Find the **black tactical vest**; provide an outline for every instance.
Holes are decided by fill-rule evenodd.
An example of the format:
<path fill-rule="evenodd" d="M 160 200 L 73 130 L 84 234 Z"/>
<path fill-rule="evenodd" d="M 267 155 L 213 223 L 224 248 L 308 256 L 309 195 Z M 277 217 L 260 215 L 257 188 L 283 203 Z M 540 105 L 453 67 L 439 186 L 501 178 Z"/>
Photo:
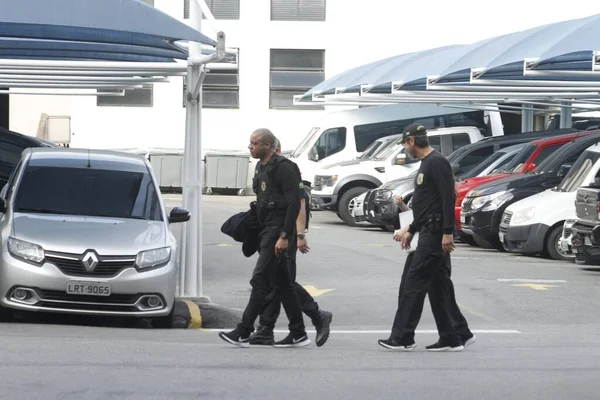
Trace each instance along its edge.
<path fill-rule="evenodd" d="M 253 180 L 253 189 L 257 196 L 257 211 L 260 224 L 266 226 L 282 226 L 284 222 L 287 208 L 287 203 L 283 194 L 283 189 L 274 183 L 274 169 L 282 162 L 291 162 L 286 158 L 274 154 L 266 165 L 261 165 L 260 161 L 257 163 Z"/>

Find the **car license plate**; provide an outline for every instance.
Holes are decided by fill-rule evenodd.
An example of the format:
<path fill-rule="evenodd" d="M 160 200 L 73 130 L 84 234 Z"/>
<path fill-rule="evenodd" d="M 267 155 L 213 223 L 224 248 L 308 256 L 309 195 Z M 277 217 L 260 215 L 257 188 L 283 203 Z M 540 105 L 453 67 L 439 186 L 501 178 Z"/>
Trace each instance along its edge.
<path fill-rule="evenodd" d="M 465 223 L 466 219 L 464 214 L 461 214 L 460 217 L 460 221 L 463 225 Z"/>
<path fill-rule="evenodd" d="M 85 281 L 69 280 L 67 284 L 67 294 L 79 295 L 102 296 L 110 296 L 111 292 L 111 287 L 109 283 L 105 282 L 89 281 Z"/>
<path fill-rule="evenodd" d="M 499 232 L 499 239 L 501 243 L 504 243 L 504 239 L 505 235 L 503 232 Z"/>

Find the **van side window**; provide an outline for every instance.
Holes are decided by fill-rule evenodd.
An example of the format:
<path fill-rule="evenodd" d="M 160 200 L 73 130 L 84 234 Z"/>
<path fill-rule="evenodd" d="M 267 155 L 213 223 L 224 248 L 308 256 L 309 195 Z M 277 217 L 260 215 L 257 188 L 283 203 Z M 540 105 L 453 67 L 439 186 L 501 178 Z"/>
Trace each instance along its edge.
<path fill-rule="evenodd" d="M 316 150 L 318 157 L 319 161 L 324 159 L 343 150 L 346 145 L 346 128 L 333 128 L 325 131 L 319 138 L 315 144 L 313 149 Z"/>

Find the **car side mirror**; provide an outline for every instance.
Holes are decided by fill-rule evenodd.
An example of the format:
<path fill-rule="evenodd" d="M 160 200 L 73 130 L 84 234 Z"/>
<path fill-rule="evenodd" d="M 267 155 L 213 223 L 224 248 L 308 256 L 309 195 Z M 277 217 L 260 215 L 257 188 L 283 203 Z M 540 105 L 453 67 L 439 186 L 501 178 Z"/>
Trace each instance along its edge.
<path fill-rule="evenodd" d="M 171 210 L 169 217 L 169 223 L 179 223 L 186 222 L 190 220 L 190 213 L 188 210 L 178 207 L 176 207 Z"/>
<path fill-rule="evenodd" d="M 5 213 L 7 209 L 6 199 L 5 201 L 5 199 L 0 197 L 0 213 Z"/>
<path fill-rule="evenodd" d="M 394 166 L 395 165 L 404 165 L 413 163 L 417 161 L 419 161 L 414 159 L 407 156 L 404 152 L 399 152 L 395 157 L 393 161 Z"/>

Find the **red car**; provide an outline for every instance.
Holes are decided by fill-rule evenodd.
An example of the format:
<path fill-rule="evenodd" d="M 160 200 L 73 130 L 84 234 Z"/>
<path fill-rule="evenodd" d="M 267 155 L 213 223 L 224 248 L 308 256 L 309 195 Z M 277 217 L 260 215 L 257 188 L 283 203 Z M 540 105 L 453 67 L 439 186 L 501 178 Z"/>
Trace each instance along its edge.
<path fill-rule="evenodd" d="M 457 197 L 455 205 L 456 231 L 460 234 L 461 226 L 460 218 L 462 202 L 468 192 L 473 189 L 484 184 L 498 180 L 512 174 L 519 174 L 532 171 L 547 157 L 563 145 L 577 138 L 589 135 L 589 132 L 579 132 L 577 133 L 536 140 L 526 145 L 505 168 L 506 172 L 489 175 L 485 176 L 469 178 L 459 182 L 455 186 Z M 462 233 L 461 237 L 466 236 Z"/>

